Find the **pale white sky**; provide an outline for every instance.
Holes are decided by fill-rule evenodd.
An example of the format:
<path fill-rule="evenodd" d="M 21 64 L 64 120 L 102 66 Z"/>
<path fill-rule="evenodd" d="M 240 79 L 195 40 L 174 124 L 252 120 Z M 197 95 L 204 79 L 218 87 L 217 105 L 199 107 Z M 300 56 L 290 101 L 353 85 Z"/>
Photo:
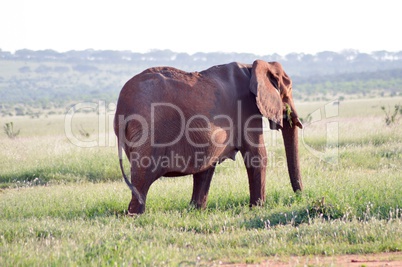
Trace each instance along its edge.
<path fill-rule="evenodd" d="M 344 49 L 355 49 L 361 52 L 369 52 L 381 50 L 402 51 L 402 8 L 398 0 L 368 0 L 364 1 L 350 0 L 279 0 L 271 1 L 255 0 L 241 1 L 205 0 L 201 1 L 159 0 L 116 0 L 110 1 L 68 0 L 2 0 L 0 15 L 0 48 L 4 51 L 13 51 L 24 48 L 35 50 L 52 49 L 61 52 L 69 50 L 83 50 L 89 48 L 107 50 L 128 50 L 136 52 L 144 52 L 154 49 L 170 49 L 176 52 L 186 52 L 191 54 L 197 52 L 248 52 L 260 55 L 277 53 L 283 55 L 292 52 L 314 53 L 327 50 L 338 52 Z"/>

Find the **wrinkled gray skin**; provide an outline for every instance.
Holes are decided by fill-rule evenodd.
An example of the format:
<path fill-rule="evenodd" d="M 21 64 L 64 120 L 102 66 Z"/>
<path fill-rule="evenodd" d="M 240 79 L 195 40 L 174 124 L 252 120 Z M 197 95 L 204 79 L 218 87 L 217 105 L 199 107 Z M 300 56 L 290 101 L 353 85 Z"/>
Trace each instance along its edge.
<path fill-rule="evenodd" d="M 128 180 L 121 165 L 123 175 L 132 192 L 132 198 L 128 208 L 129 214 L 144 213 L 148 190 L 153 182 L 163 176 L 168 177 L 192 174 L 194 183 L 191 203 L 200 208 L 205 208 L 210 184 L 216 165 L 228 158 L 233 159 L 238 151 L 243 155 L 248 174 L 250 197 L 250 205 L 259 205 L 265 202 L 265 179 L 267 160 L 267 154 L 264 146 L 262 116 L 269 118 L 271 129 L 282 130 L 290 179 L 294 191 L 302 190 L 298 151 L 298 140 L 297 127 L 302 128 L 295 109 L 292 97 L 292 82 L 279 63 L 256 60 L 252 65 L 236 63 L 215 66 L 201 72 L 189 73 L 171 67 L 160 67 L 148 69 L 132 78 L 124 85 L 118 100 L 114 124 L 115 132 L 118 138 L 120 159 L 124 150 L 131 163 L 131 184 Z"/>

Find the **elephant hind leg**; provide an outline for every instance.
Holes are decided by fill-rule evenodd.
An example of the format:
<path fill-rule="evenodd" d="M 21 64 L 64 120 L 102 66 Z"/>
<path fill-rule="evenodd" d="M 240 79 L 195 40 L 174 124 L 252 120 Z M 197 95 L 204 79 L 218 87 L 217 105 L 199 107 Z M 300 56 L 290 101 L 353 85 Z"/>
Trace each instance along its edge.
<path fill-rule="evenodd" d="M 132 198 L 129 204 L 128 209 L 128 214 L 130 215 L 141 214 L 145 212 L 146 201 L 147 199 L 147 195 L 151 185 L 155 181 L 160 177 L 155 174 L 151 172 L 149 168 L 133 168 L 132 166 L 131 173 L 132 180 L 131 178 L 132 185 L 136 187 L 143 200 L 141 204 L 136 195 L 132 194 Z"/>
<path fill-rule="evenodd" d="M 136 186 L 137 186 L 139 193 L 140 193 L 144 203 L 140 203 L 136 195 L 132 194 L 132 198 L 129 204 L 128 209 L 128 215 L 130 215 L 141 214 L 145 212 L 145 208 L 147 196 L 148 191 L 150 187 L 151 186 L 142 180 L 144 179 L 139 179 L 137 178 L 138 183 L 132 183 Z M 139 186 L 140 183 L 143 186 Z M 138 185 L 136 185 L 134 184 L 138 184 Z"/>
<path fill-rule="evenodd" d="M 191 200 L 191 202 L 189 202 L 197 208 L 205 209 L 207 201 L 211 180 L 214 173 L 215 167 L 212 167 L 202 172 L 193 175 L 193 192 Z"/>

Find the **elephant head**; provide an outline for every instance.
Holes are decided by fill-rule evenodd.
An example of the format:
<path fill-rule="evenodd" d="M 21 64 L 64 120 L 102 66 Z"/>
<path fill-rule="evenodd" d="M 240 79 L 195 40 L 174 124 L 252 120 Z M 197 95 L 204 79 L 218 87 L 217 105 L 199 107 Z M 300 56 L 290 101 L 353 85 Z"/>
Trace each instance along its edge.
<path fill-rule="evenodd" d="M 262 115 L 269 119 L 271 129 L 281 129 L 284 141 L 288 167 L 289 176 L 291 181 L 292 187 L 295 192 L 303 189 L 301 178 L 298 151 L 298 136 L 297 127 L 302 128 L 302 124 L 299 119 L 295 108 L 292 96 L 292 82 L 279 63 L 275 62 L 268 62 L 257 60 L 253 64 L 251 72 L 250 90 L 256 97 L 256 103 Z"/>

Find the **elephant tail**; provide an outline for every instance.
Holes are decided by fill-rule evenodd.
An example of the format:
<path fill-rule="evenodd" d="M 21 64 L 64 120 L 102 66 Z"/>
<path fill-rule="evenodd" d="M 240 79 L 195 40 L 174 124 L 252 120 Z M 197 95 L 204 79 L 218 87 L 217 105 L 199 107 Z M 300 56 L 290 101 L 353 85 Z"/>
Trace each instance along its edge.
<path fill-rule="evenodd" d="M 125 182 L 130 189 L 132 193 L 137 199 L 142 206 L 145 203 L 141 194 L 137 189 L 128 179 L 124 171 L 123 162 L 123 156 L 122 149 L 123 151 L 123 146 L 119 140 L 118 148 L 119 160 L 120 168 Z"/>

